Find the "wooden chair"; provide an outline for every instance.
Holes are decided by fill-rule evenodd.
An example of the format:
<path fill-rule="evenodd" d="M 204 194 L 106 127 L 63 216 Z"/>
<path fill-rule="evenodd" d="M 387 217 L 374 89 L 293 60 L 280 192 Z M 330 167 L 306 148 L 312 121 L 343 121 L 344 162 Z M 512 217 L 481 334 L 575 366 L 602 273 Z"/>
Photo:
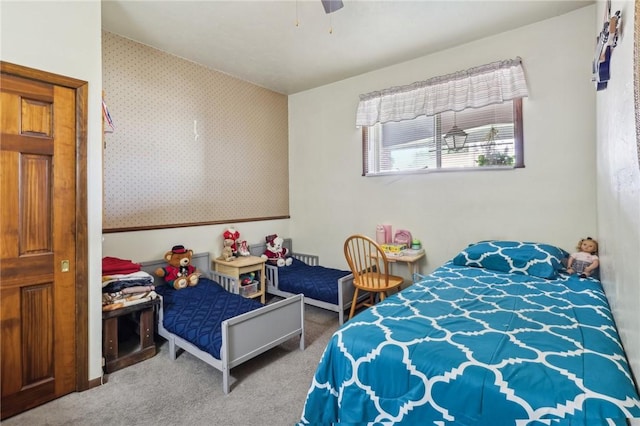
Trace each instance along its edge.
<path fill-rule="evenodd" d="M 369 237 L 362 235 L 352 235 L 344 242 L 344 254 L 351 270 L 354 276 L 354 285 L 355 289 L 349 317 L 350 320 L 354 315 L 356 309 L 365 306 L 369 307 L 374 305 L 376 296 L 379 295 L 381 300 L 388 296 L 387 292 L 402 285 L 405 280 L 401 277 L 389 274 L 389 262 L 386 255 L 379 245 Z M 369 298 L 357 303 L 359 290 L 369 292 Z"/>

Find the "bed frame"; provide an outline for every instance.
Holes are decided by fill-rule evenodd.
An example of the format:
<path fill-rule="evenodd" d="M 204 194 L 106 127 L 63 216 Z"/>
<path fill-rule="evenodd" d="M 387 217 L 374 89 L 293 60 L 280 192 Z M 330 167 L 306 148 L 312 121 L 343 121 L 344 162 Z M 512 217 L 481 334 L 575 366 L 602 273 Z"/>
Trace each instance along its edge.
<path fill-rule="evenodd" d="M 226 395 L 230 390 L 230 369 L 243 363 L 296 336 L 300 337 L 300 350 L 304 350 L 304 299 L 303 295 L 297 295 L 229 319 L 222 322 L 222 334 L 221 359 L 216 358 L 182 338 L 173 334 L 163 327 L 163 304 L 159 304 L 157 329 L 159 334 L 169 342 L 169 355 L 172 360 L 176 359 L 178 348 L 182 349 L 222 372 L 223 378 L 223 390 Z M 209 270 L 211 265 L 209 253 L 193 254 L 192 264 L 202 272 L 204 276 L 218 282 L 226 290 L 237 294 L 239 289 L 238 281 L 232 277 Z M 159 267 L 166 266 L 166 261 L 162 259 L 141 263 L 142 269 L 155 277 L 154 285 L 165 285 L 162 278 L 155 276 L 154 271 Z"/>
<path fill-rule="evenodd" d="M 354 293 L 353 278 L 353 274 L 350 274 L 338 280 L 338 303 L 334 304 L 304 296 L 304 303 L 310 305 L 318 307 L 338 313 L 340 326 L 344 323 L 345 311 L 350 310 Z M 291 297 L 294 293 L 279 290 L 278 267 L 267 263 L 265 266 L 267 293 L 281 297 Z M 292 239 L 285 238 L 282 246 L 288 249 L 288 255 L 304 262 L 309 265 L 314 266 L 319 265 L 319 256 L 294 252 L 292 248 Z M 254 244 L 249 247 L 251 255 L 260 256 L 266 251 L 266 243 Z M 362 296 L 359 300 L 363 300 L 368 298 L 368 293 L 361 292 Z"/>

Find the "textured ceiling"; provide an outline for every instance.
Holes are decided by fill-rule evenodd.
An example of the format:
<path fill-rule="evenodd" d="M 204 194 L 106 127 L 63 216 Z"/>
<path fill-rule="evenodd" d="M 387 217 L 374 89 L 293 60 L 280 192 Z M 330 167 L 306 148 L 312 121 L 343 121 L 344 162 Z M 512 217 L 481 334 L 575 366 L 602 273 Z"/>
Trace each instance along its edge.
<path fill-rule="evenodd" d="M 480 1 L 403 1 L 344 0 L 344 7 L 327 16 L 319 0 L 259 1 L 200 1 L 102 0 L 102 25 L 105 30 L 184 58 L 283 94 L 292 94 L 415 58 L 565 13 L 594 3 L 594 1 L 546 1 L 542 0 Z"/>

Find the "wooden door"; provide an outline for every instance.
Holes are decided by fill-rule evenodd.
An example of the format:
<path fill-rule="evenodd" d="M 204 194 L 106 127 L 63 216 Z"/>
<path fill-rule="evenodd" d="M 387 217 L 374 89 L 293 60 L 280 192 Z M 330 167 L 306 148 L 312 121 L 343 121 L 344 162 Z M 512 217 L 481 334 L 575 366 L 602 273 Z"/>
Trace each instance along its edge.
<path fill-rule="evenodd" d="M 1 417 L 5 418 L 76 390 L 76 119 L 76 93 L 74 89 L 4 74 L 0 76 L 0 212 L 0 311 Z"/>

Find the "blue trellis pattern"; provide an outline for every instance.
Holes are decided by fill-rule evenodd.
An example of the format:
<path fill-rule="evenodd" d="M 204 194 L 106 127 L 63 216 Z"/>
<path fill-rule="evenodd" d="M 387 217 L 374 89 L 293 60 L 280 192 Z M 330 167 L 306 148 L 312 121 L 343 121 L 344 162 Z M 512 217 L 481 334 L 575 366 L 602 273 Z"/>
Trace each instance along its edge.
<path fill-rule="evenodd" d="M 640 417 L 640 403 L 606 297 L 598 280 L 564 276 L 552 281 L 529 275 L 502 273 L 485 269 L 459 266 L 449 262 L 415 284 L 356 316 L 336 331 L 325 349 L 313 379 L 303 411 L 301 423 L 412 424 L 462 425 L 605 424 L 606 418 L 615 424 L 624 424 L 624 418 Z"/>

